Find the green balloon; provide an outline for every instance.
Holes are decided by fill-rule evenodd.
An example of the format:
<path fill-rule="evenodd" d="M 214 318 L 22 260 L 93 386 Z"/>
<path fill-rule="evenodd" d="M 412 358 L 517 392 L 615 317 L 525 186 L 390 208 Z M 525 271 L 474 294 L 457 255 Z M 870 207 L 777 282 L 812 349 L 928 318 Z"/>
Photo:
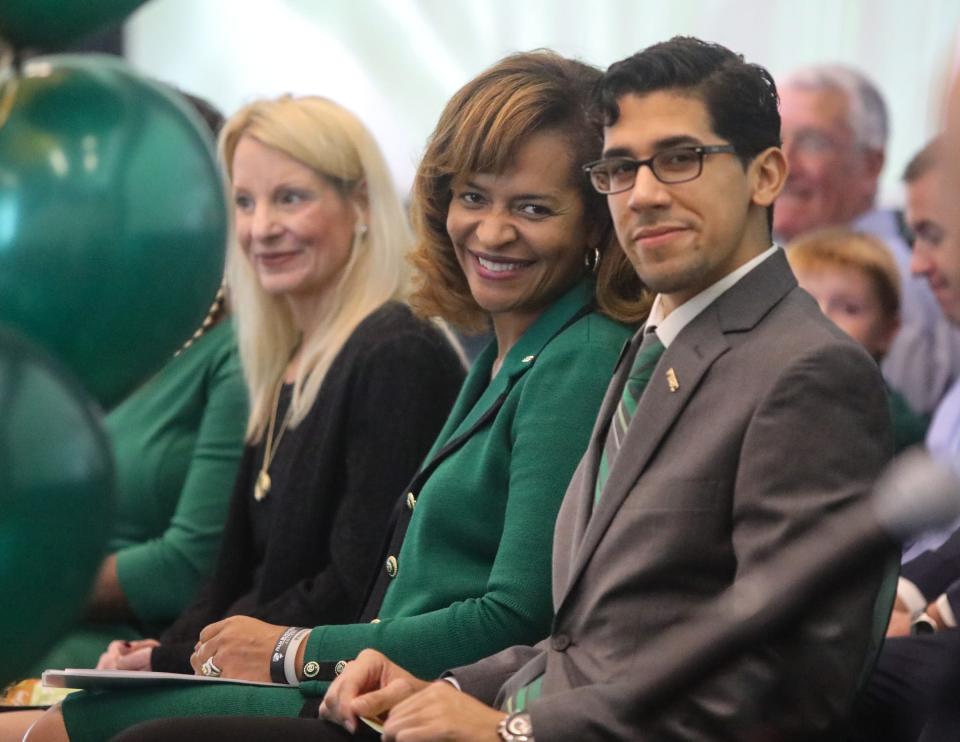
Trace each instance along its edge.
<path fill-rule="evenodd" d="M 164 363 L 201 322 L 221 280 L 226 239 L 225 191 L 207 133 L 186 103 L 157 84 L 141 79 L 116 59 L 98 56 L 56 56 L 31 60 L 22 75 L 0 86 L 0 100 L 13 100 L 9 116 L 0 126 L 0 320 L 17 328 L 61 360 L 108 409 Z"/>
<path fill-rule="evenodd" d="M 113 467 L 110 446 L 97 409 L 75 380 L 58 370 L 45 353 L 10 330 L 0 327 L 0 592 L 5 598 L 0 620 L 0 686 L 21 676 L 79 618 L 104 551 L 113 496 Z"/>
<path fill-rule="evenodd" d="M 16 48 L 36 47 L 45 48 L 57 47 L 77 39 L 108 23 L 121 20 L 146 0 L 4 0 L 0 5 L 0 36 Z"/>

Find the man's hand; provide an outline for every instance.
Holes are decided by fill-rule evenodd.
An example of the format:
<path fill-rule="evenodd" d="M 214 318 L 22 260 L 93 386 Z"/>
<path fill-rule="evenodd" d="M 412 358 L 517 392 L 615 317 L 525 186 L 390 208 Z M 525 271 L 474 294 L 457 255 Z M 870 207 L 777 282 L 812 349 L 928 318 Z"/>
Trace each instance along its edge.
<path fill-rule="evenodd" d="M 911 632 L 911 626 L 913 618 L 912 614 L 904 601 L 898 595 L 895 602 L 886 633 L 886 637 L 908 636 Z"/>
<path fill-rule="evenodd" d="M 443 740 L 447 742 L 499 742 L 500 738 L 496 731 L 499 723 L 507 715 L 503 712 L 489 707 L 469 695 L 458 690 L 451 684 L 441 680 L 434 683 L 394 706 L 384 724 L 383 741 L 394 742 L 401 739 L 405 742 L 428 742 L 432 740 Z"/>
<path fill-rule="evenodd" d="M 201 667 L 211 656 L 224 677 L 270 683 L 270 659 L 277 641 L 286 627 L 273 625 L 245 616 L 234 616 L 205 627 L 201 632 L 190 661 L 196 674 L 201 674 Z"/>
<path fill-rule="evenodd" d="M 356 732 L 359 715 L 374 718 L 383 716 L 399 703 L 431 684 L 415 677 L 377 651 L 368 649 L 362 651 L 354 661 L 349 662 L 344 670 L 331 684 L 319 709 L 320 717 L 344 726 L 351 733 Z"/>
<path fill-rule="evenodd" d="M 115 640 L 110 643 L 105 652 L 101 654 L 96 669 L 114 670 L 151 671 L 151 657 L 153 648 L 159 646 L 160 642 L 154 639 L 142 639 L 144 640 L 129 641 Z"/>

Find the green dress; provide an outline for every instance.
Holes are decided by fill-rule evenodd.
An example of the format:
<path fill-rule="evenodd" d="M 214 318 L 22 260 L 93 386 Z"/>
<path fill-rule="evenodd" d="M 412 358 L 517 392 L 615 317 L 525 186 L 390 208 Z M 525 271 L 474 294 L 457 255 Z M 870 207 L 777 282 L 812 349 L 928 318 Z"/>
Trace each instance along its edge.
<path fill-rule="evenodd" d="M 221 322 L 168 364 L 160 372 L 107 415 L 106 424 L 114 449 L 117 479 L 117 495 L 112 536 L 106 549 L 117 556 L 118 579 L 139 624 L 82 622 L 35 665 L 36 675 L 46 668 L 93 667 L 111 639 L 139 639 L 142 633 L 153 635 L 176 618 L 215 563 L 232 488 L 242 449 L 247 413 L 246 394 L 231 321 Z"/>
<path fill-rule="evenodd" d="M 330 662 L 353 657 L 364 647 L 376 647 L 420 676 L 433 677 L 443 669 L 468 663 L 515 644 L 534 643 L 549 633 L 552 610 L 550 588 L 553 524 L 567 484 L 586 447 L 595 418 L 620 351 L 632 331 L 593 311 L 571 322 L 590 301 L 594 287 L 585 281 L 569 291 L 540 316 L 509 352 L 495 378 L 489 380 L 497 348 L 489 346 L 475 362 L 449 417 L 426 461 L 438 456 L 448 441 L 471 429 L 467 440 L 437 466 L 419 492 L 406 536 L 396 557 L 398 566 L 375 623 L 315 627 L 306 649 L 306 660 Z M 299 688 L 212 685 L 171 689 L 78 694 L 66 700 L 62 710 L 71 740 L 105 739 L 134 723 L 160 717 L 223 714 L 296 716 L 305 699 L 323 693 L 326 683 L 306 682 Z M 503 394 L 505 398 L 494 416 L 487 415 Z"/>

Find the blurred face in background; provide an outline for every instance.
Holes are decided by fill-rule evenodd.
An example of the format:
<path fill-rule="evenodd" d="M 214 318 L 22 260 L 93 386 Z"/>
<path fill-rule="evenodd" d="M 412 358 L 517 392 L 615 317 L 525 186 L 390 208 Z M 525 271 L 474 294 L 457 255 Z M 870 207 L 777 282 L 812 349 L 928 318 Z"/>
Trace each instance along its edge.
<path fill-rule="evenodd" d="M 787 86 L 780 91 L 781 131 L 784 151 L 789 167 L 786 186 L 776 202 L 774 216 L 774 232 L 781 240 L 790 240 L 805 232 L 824 227 L 844 225 L 871 208 L 883 159 L 882 153 L 861 147 L 849 122 L 849 104 L 845 93 L 837 90 L 817 90 Z"/>
<path fill-rule="evenodd" d="M 886 354 L 899 327 L 898 318 L 885 312 L 872 279 L 865 271 L 850 265 L 822 263 L 804 267 L 793 266 L 793 270 L 801 287 L 813 296 L 818 303 L 822 312 L 841 329 L 866 348 L 873 357 L 879 360 Z"/>
<path fill-rule="evenodd" d="M 960 76 L 955 81 L 950 96 L 948 110 L 948 123 L 944 149 L 946 158 L 941 168 L 942 180 L 937 199 L 946 232 L 942 246 L 942 257 L 939 264 L 939 271 L 951 288 L 960 291 Z M 955 323 L 960 323 L 960 307 L 952 307 L 948 315 Z"/>
<path fill-rule="evenodd" d="M 960 249 L 956 241 L 949 239 L 950 231 L 947 225 L 950 220 L 947 204 L 946 169 L 942 164 L 934 167 L 907 185 L 906 218 L 914 237 L 911 259 L 911 272 L 926 279 L 943 312 L 952 322 L 960 324 L 960 271 L 951 268 Z"/>

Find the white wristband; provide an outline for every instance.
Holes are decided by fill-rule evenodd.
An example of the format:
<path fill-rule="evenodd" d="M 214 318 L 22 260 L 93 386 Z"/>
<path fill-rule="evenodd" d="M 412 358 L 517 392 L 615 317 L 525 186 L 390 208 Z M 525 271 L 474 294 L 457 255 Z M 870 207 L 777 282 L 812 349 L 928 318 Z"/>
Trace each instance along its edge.
<path fill-rule="evenodd" d="M 300 645 L 311 633 L 311 629 L 301 629 L 291 640 L 287 648 L 284 660 L 284 672 L 287 683 L 292 686 L 299 686 L 300 682 L 296 674 L 296 659 Z"/>

